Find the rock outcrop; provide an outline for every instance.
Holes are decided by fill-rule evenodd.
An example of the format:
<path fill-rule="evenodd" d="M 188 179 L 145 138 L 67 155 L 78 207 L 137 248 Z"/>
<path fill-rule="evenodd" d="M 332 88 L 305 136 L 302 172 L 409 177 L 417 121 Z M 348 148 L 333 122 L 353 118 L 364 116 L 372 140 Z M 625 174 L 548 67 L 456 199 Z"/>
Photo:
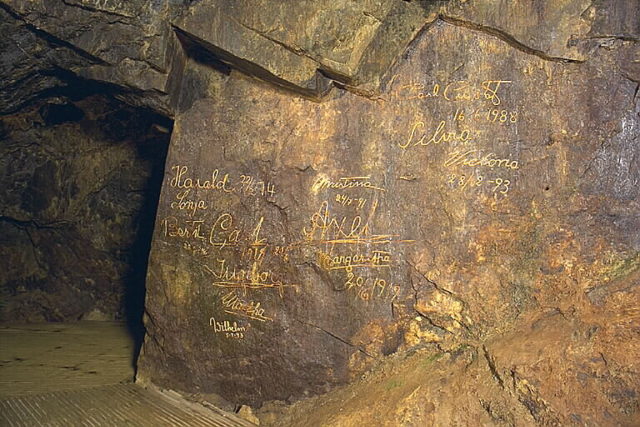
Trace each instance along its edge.
<path fill-rule="evenodd" d="M 465 344 L 486 353 L 497 378 L 517 377 L 525 386 L 513 390 L 535 422 L 570 421 L 571 390 L 579 380 L 558 383 L 555 376 L 539 373 L 546 368 L 571 376 L 586 359 L 604 357 L 620 373 L 606 381 L 630 397 L 621 404 L 597 382 L 581 381 L 600 402 L 601 413 L 583 407 L 582 418 L 602 422 L 605 412 L 622 419 L 635 413 L 636 367 L 629 358 L 639 343 L 625 332 L 637 297 L 638 242 L 638 139 L 636 42 L 601 29 L 592 37 L 599 11 L 575 2 L 562 13 L 549 4 L 540 9 L 541 16 L 556 19 L 553 27 L 567 30 L 538 37 L 512 20 L 501 23 L 485 8 L 475 24 L 460 15 L 445 16 L 427 27 L 387 74 L 374 100 L 357 91 L 332 91 L 320 105 L 234 72 L 209 83 L 215 96 L 198 100 L 176 117 L 150 263 L 147 305 L 149 334 L 141 367 L 141 376 L 168 386 L 219 393 L 245 404 L 315 394 L 356 378 L 382 355 L 430 343 L 446 351 Z M 528 336 L 532 352 L 548 338 L 533 337 L 542 323 L 581 335 L 570 343 L 553 339 L 564 351 L 542 361 L 528 361 L 527 350 L 494 354 L 488 342 L 508 333 Z M 618 324 L 598 321 L 608 311 L 631 313 Z M 531 11 L 514 7 L 511 14 L 527 21 Z M 565 401 L 548 395 L 557 386 Z M 516 26 L 522 34 L 509 34 Z"/>
<path fill-rule="evenodd" d="M 640 236 L 639 193 L 640 79 L 638 11 L 633 2 L 571 0 L 530 2 L 450 1 L 313 2 L 213 1 L 68 1 L 58 4 L 3 0 L 3 9 L 20 40 L 49 48 L 45 56 L 56 73 L 36 73 L 32 56 L 2 66 L 25 79 L 3 79 L 2 85 L 21 91 L 20 100 L 3 96 L 3 111 L 11 111 L 70 81 L 98 81 L 125 101 L 175 118 L 147 275 L 147 337 L 140 362 L 139 379 L 178 389 L 216 393 L 241 404 L 259 405 L 268 400 L 294 400 L 352 382 L 389 354 L 424 348 L 443 357 L 433 380 L 390 388 L 405 392 L 408 421 L 448 420 L 463 423 L 479 419 L 498 424 L 632 423 L 638 419 L 638 283 Z M 466 412 L 458 417 L 435 391 L 453 372 L 459 382 L 446 390 Z M 366 423 L 356 412 L 345 413 L 344 423 Z M 57 25 L 65 16 L 74 16 L 72 26 Z"/>

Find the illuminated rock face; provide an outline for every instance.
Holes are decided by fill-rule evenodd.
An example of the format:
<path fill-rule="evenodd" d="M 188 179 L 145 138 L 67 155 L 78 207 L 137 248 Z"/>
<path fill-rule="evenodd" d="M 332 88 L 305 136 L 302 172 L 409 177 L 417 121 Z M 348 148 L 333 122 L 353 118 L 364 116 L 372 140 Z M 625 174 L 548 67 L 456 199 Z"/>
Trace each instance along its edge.
<path fill-rule="evenodd" d="M 232 400 L 251 403 L 315 394 L 356 378 L 376 359 L 399 350 L 435 342 L 444 352 L 464 344 L 480 349 L 507 392 L 504 375 L 519 379 L 511 394 L 531 403 L 534 422 L 567 421 L 571 404 L 590 420 L 637 411 L 632 395 L 638 391 L 637 352 L 637 289 L 640 244 L 637 79 L 634 42 L 612 39 L 607 49 L 596 48 L 585 63 L 555 60 L 479 30 L 440 21 L 423 32 L 387 74 L 379 96 L 375 100 L 338 90 L 323 104 L 309 101 L 233 72 L 211 84 L 213 95 L 196 101 L 176 118 L 157 219 L 147 283 L 147 338 L 140 364 L 140 377 L 170 387 L 219 393 Z M 491 340 L 514 331 L 527 338 L 547 327 L 568 332 L 553 347 L 536 348 L 537 338 L 524 344 L 543 359 L 532 361 L 520 351 L 492 353 Z M 601 354 L 611 368 L 606 386 L 579 376 Z M 573 398 L 570 390 L 587 389 L 598 403 L 598 410 Z"/>
<path fill-rule="evenodd" d="M 48 95 L 63 106 L 88 87 L 176 119 L 157 218 L 147 282 L 147 335 L 138 378 L 185 390 L 215 392 L 241 403 L 304 397 L 353 380 L 384 355 L 425 346 L 459 356 L 455 387 L 424 385 L 416 402 L 431 395 L 458 396 L 447 410 L 442 397 L 432 398 L 434 420 L 541 423 L 633 424 L 638 415 L 638 250 L 640 246 L 638 82 L 638 9 L 634 2 L 577 0 L 405 2 L 269 2 L 260 0 L 146 1 L 71 0 L 64 2 L 4 0 L 0 3 L 1 26 L 8 35 L 0 82 L 0 112 L 10 115 Z M 8 193 L 25 194 L 24 213 L 9 202 L 1 219 L 23 248 L 35 243 L 23 227 L 38 228 L 41 254 L 49 252 L 57 229 L 41 228 L 79 217 L 75 251 L 54 253 L 50 260 L 73 263 L 76 253 L 93 258 L 100 280 L 76 282 L 91 275 L 81 269 L 58 275 L 57 307 L 73 296 L 108 285 L 122 264 L 105 270 L 101 250 L 113 248 L 96 230 L 130 222 L 133 205 L 117 195 L 134 187 L 128 173 L 114 182 L 116 203 L 109 197 L 93 202 L 95 176 L 110 178 L 112 168 L 135 170 L 133 148 L 115 149 L 93 169 L 77 161 L 59 169 L 51 162 L 31 162 L 28 184 L 7 185 Z M 85 134 L 80 125 L 59 122 L 46 139 L 36 130 L 22 131 L 22 117 L 15 116 L 7 129 L 23 150 L 33 135 L 56 146 Z M 33 269 L 44 284 L 52 271 L 4 244 L 10 265 L 4 278 Z M 62 146 L 60 153 L 86 153 L 87 165 L 98 161 L 89 145 Z M 77 299 L 59 319 L 79 316 L 95 304 Z M 8 147 L 10 166 L 23 152 Z M 69 167 L 74 179 L 58 180 Z"/>

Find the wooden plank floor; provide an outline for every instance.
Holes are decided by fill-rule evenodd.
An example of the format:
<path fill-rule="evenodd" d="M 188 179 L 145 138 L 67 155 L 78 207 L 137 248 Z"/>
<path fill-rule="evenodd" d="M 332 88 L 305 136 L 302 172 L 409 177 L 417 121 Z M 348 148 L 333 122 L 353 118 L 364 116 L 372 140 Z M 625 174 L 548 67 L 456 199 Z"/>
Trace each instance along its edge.
<path fill-rule="evenodd" d="M 132 383 L 134 371 L 132 362 L 133 344 L 123 324 L 112 322 L 82 322 L 72 324 L 0 325 L 0 426 L 231 426 L 252 426 L 234 414 L 184 400 L 176 393 L 145 389 Z"/>
<path fill-rule="evenodd" d="M 168 426 L 199 427 L 216 426 L 225 427 L 246 426 L 251 424 L 239 419 L 234 415 L 212 410 L 177 398 L 172 399 L 167 394 L 144 389 L 134 384 L 119 384 L 87 388 L 16 397 L 0 400 L 0 426 L 50 426 L 54 427 L 81 426 Z"/>
<path fill-rule="evenodd" d="M 133 381 L 133 343 L 124 325 L 116 322 L 80 322 L 70 324 L 52 323 L 25 325 L 3 325 L 0 329 L 0 398 L 53 391 L 58 391 Z"/>

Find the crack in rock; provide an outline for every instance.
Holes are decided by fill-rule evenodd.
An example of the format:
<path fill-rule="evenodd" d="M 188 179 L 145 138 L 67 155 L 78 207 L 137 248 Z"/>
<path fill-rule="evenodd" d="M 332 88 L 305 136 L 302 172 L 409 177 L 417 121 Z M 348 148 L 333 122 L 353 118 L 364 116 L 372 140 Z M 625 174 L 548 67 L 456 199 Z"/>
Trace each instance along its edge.
<path fill-rule="evenodd" d="M 351 343 L 345 339 L 337 335 L 336 334 L 316 325 L 296 319 L 293 319 L 304 325 L 309 326 L 320 331 L 345 344 L 351 347 L 356 349 L 362 353 L 369 357 L 374 358 L 374 357 L 358 346 Z"/>
<path fill-rule="evenodd" d="M 476 23 L 455 18 L 440 14 L 439 19 L 449 24 L 481 32 L 497 38 L 505 42 L 516 49 L 527 54 L 536 56 L 547 61 L 565 63 L 583 63 L 584 61 L 573 59 L 552 56 L 548 55 L 542 51 L 532 48 L 524 44 L 511 35 L 502 30 Z"/>
<path fill-rule="evenodd" d="M 68 42 L 57 37 L 50 33 L 38 28 L 32 24 L 26 21 L 26 19 L 7 5 L 0 2 L 0 7 L 16 20 L 20 21 L 24 24 L 25 28 L 54 48 L 59 47 L 67 48 L 93 64 L 104 65 L 113 65 L 106 61 Z"/>
<path fill-rule="evenodd" d="M 130 19 L 134 17 L 127 15 L 110 10 L 103 9 L 96 7 L 92 7 L 85 4 L 77 3 L 72 2 L 68 0 L 62 0 L 62 4 L 63 3 L 68 6 L 78 8 L 90 12 L 95 13 L 95 12 L 99 13 L 103 13 L 111 15 L 125 18 Z"/>
<path fill-rule="evenodd" d="M 483 354 L 488 364 L 489 370 L 491 371 L 492 375 L 498 382 L 501 388 L 505 388 L 504 382 L 497 369 L 495 362 L 493 358 L 490 354 L 486 346 L 482 345 Z"/>

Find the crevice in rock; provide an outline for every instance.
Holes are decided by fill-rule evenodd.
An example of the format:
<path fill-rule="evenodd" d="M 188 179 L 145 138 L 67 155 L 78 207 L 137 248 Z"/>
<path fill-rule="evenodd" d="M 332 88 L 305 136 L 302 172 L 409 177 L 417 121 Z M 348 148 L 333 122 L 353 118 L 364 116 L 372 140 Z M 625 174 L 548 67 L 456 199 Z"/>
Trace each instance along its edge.
<path fill-rule="evenodd" d="M 269 41 L 282 47 L 286 50 L 291 52 L 299 56 L 305 57 L 316 63 L 320 66 L 320 63 L 303 49 L 299 47 L 295 46 L 290 46 L 275 38 L 270 36 L 259 30 L 249 26 L 238 20 L 230 16 L 227 17 L 232 20 L 242 27 L 247 29 L 255 33 Z"/>
<path fill-rule="evenodd" d="M 355 349 L 369 357 L 373 358 L 373 356 L 358 346 L 351 343 L 345 339 L 340 337 L 334 333 L 316 325 L 296 319 L 293 319 L 302 324 L 313 328 L 320 331 L 341 342 Z"/>
<path fill-rule="evenodd" d="M 208 66 L 225 75 L 229 75 L 231 73 L 232 67 L 228 64 L 224 62 L 209 50 L 204 48 L 201 44 L 195 43 L 183 32 L 180 29 L 174 28 L 176 36 L 180 42 L 182 48 L 187 56 L 198 63 Z"/>
<path fill-rule="evenodd" d="M 431 285 L 437 290 L 447 295 L 451 296 L 455 298 L 455 294 L 451 291 L 439 285 L 435 282 L 431 280 L 424 274 L 422 274 L 422 277 Z M 460 301 L 462 303 L 457 297 L 456 300 Z"/>
<path fill-rule="evenodd" d="M 452 332 L 448 331 L 444 326 L 440 325 L 433 320 L 429 315 L 418 310 L 414 308 L 414 311 L 428 322 L 430 326 L 443 334 L 447 334 L 452 335 Z"/>
<path fill-rule="evenodd" d="M 513 389 L 519 402 L 522 404 L 531 415 L 535 421 L 543 425 L 560 425 L 558 417 L 545 400 L 540 397 L 538 392 L 528 382 L 521 380 L 515 370 L 511 370 L 511 374 L 513 383 Z"/>
<path fill-rule="evenodd" d="M 507 426 L 511 427 L 515 427 L 516 425 L 513 419 L 513 415 L 509 412 L 505 414 L 502 413 L 493 406 L 491 401 L 486 401 L 483 399 L 479 400 L 481 406 L 485 411 L 496 423 L 509 425 Z"/>
<path fill-rule="evenodd" d="M 12 92 L 21 85 L 30 83 L 35 77 L 40 76 L 47 76 L 47 72 L 41 68 L 40 70 L 32 71 L 23 75 L 19 78 L 10 82 L 9 84 L 5 85 L 2 89 L 8 93 Z"/>
<path fill-rule="evenodd" d="M 107 62 L 78 47 L 47 32 L 36 27 L 32 24 L 28 23 L 24 18 L 13 10 L 7 5 L 1 2 L 0 3 L 0 7 L 15 19 L 21 21 L 26 28 L 53 48 L 63 47 L 69 49 L 78 55 L 94 64 L 105 65 L 112 65 Z"/>
<path fill-rule="evenodd" d="M 128 60 L 126 61 L 137 62 L 143 64 L 147 66 L 152 70 L 160 74 L 166 74 L 167 70 L 162 68 L 158 65 L 143 58 L 136 58 L 128 56 L 122 59 L 123 61 Z"/>
<path fill-rule="evenodd" d="M 118 13 L 114 11 L 106 10 L 92 7 L 86 4 L 70 2 L 67 0 L 62 0 L 63 3 L 68 6 L 77 8 L 93 13 L 102 13 L 115 16 L 124 18 L 131 19 L 131 17 L 127 15 Z"/>
<path fill-rule="evenodd" d="M 21 229 L 29 228 L 44 229 L 53 229 L 66 227 L 71 225 L 71 223 L 67 221 L 63 220 L 46 223 L 41 223 L 35 220 L 21 220 L 7 216 L 0 216 L 0 221 L 6 222 L 12 224 Z"/>
<path fill-rule="evenodd" d="M 153 341 L 159 349 L 164 349 L 164 338 L 161 342 L 158 338 L 158 334 L 162 339 L 163 335 L 159 332 L 161 332 L 160 326 L 151 313 L 145 308 L 143 311 L 143 315 L 146 321 L 147 320 L 153 325 L 153 329 L 157 333 L 148 333 L 145 328 L 144 333 L 144 337 L 146 337 Z M 137 371 L 137 367 L 136 363 L 141 350 L 141 346 L 134 350 L 133 361 L 134 366 Z"/>
<path fill-rule="evenodd" d="M 594 35 L 582 38 L 582 40 L 598 40 L 611 41 L 616 40 L 632 42 L 636 42 L 640 41 L 640 38 L 628 35 L 617 35 L 611 34 L 609 35 Z"/>
<path fill-rule="evenodd" d="M 490 371 L 492 375 L 497 381 L 501 388 L 505 388 L 504 382 L 497 369 L 495 362 L 493 358 L 490 354 L 486 346 L 482 344 L 483 355 L 487 362 Z"/>
<path fill-rule="evenodd" d="M 43 271 L 47 271 L 48 270 L 41 260 L 37 250 L 37 245 L 29 229 L 27 228 L 22 228 L 22 229 L 26 234 L 31 245 L 31 248 L 34 259 L 39 268 L 43 270 Z"/>
<path fill-rule="evenodd" d="M 450 291 L 440 286 L 426 277 L 426 275 L 419 270 L 413 263 L 407 261 L 407 264 L 411 266 L 416 273 L 429 284 L 434 287 L 437 291 L 450 297 L 461 304 L 464 308 L 466 305 L 464 301 L 457 297 Z M 414 311 L 427 320 L 433 327 L 443 331 L 445 333 L 454 334 L 436 321 L 435 321 L 426 313 L 422 312 L 416 308 L 419 300 L 418 291 L 413 281 L 411 281 L 411 285 L 414 291 Z M 461 321 L 450 316 L 450 320 L 463 327 L 467 332 L 473 336 L 475 335 L 468 325 Z"/>
<path fill-rule="evenodd" d="M 449 24 L 481 32 L 497 38 L 505 42 L 516 49 L 527 54 L 536 56 L 547 61 L 565 63 L 582 63 L 583 61 L 573 59 L 550 56 L 542 51 L 532 48 L 524 44 L 511 35 L 501 30 L 491 27 L 472 22 L 451 17 L 444 15 L 440 15 L 439 19 Z"/>
<path fill-rule="evenodd" d="M 427 321 L 431 327 L 437 330 L 442 334 L 450 334 L 452 333 L 442 326 L 438 324 L 426 313 L 424 313 L 417 308 L 419 299 L 418 293 L 418 289 L 417 289 L 413 280 L 409 281 L 414 292 L 413 295 L 414 303 L 412 308 L 414 312 Z M 407 262 L 415 271 L 421 274 L 417 269 L 413 263 Z"/>
<path fill-rule="evenodd" d="M 321 101 L 327 97 L 333 86 L 331 81 L 328 80 L 318 71 L 313 82 L 309 82 L 310 84 L 308 88 L 304 88 L 279 77 L 257 64 L 248 60 L 236 56 L 229 52 L 175 26 L 172 26 L 186 53 L 193 52 L 200 52 L 204 51 L 208 52 L 207 56 L 214 64 L 221 63 L 225 64 L 228 69 L 235 69 L 244 74 L 255 77 L 259 79 L 272 84 L 279 88 L 316 102 Z"/>
<path fill-rule="evenodd" d="M 72 101 L 78 101 L 87 97 L 93 94 L 103 94 L 107 96 L 115 97 L 124 93 L 125 89 L 110 83 L 94 80 L 85 79 L 66 69 L 54 65 L 49 68 L 39 70 L 34 74 L 36 75 L 54 78 L 63 83 L 40 91 L 29 98 L 11 108 L 4 111 L 0 111 L 0 117 L 13 114 L 43 100 L 60 97 L 67 98 Z"/>
<path fill-rule="evenodd" d="M 626 73 L 622 73 L 622 76 L 628 80 L 634 83 L 636 83 L 636 87 L 634 91 L 634 95 L 633 99 L 637 99 L 639 88 L 640 90 L 640 76 L 636 77 L 631 76 Z"/>

